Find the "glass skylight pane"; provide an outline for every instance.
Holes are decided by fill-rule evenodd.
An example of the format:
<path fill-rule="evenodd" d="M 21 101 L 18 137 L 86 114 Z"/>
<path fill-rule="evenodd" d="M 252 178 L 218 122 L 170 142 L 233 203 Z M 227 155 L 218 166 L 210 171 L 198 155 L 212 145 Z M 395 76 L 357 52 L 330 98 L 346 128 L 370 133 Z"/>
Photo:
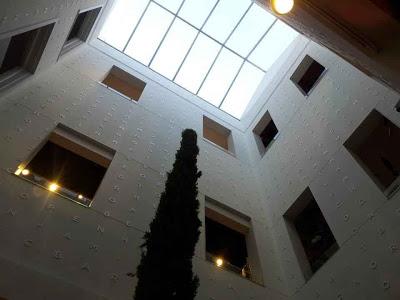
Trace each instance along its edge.
<path fill-rule="evenodd" d="M 161 74 L 170 79 L 172 79 L 178 69 L 196 36 L 197 30 L 193 27 L 184 22 L 176 18 L 171 28 L 163 42 L 150 67 Z"/>
<path fill-rule="evenodd" d="M 222 105 L 221 104 L 221 109 L 234 116 L 235 117 L 240 119 L 256 90 L 262 80 L 265 73 L 259 69 L 250 64 L 251 63 L 246 62 L 243 66 Z"/>
<path fill-rule="evenodd" d="M 294 30 L 279 20 L 271 29 L 254 51 L 250 56 L 249 60 L 266 71 L 267 71 L 298 35 L 298 33 Z"/>
<path fill-rule="evenodd" d="M 269 28 L 272 24 L 276 18 L 254 3 L 229 39 L 227 43 L 227 47 L 228 47 L 244 57 L 246 57 L 263 35 Z"/>
<path fill-rule="evenodd" d="M 196 40 L 177 76 L 175 82 L 195 94 L 200 86 L 200 85 L 207 73 L 219 51 L 221 47 L 218 43 L 206 36 L 201 33 Z"/>
<path fill-rule="evenodd" d="M 150 0 L 120 0 L 116 1 L 112 10 L 101 30 L 98 38 L 119 50 L 123 50 L 131 34 L 139 20 L 149 1 Z"/>
<path fill-rule="evenodd" d="M 246 9 L 252 4 L 251 0 L 220 0 L 217 6 L 206 23 L 204 27 L 204 32 L 208 34 L 223 44 L 239 21 L 246 11 Z"/>
<path fill-rule="evenodd" d="M 223 48 L 215 63 L 200 90 L 198 95 L 215 106 L 219 106 L 225 94 L 237 73 L 243 61 L 241 58 L 229 50 L 225 48 Z"/>
<path fill-rule="evenodd" d="M 183 0 L 154 0 L 158 3 L 167 9 L 175 13 L 177 12 Z"/>
<path fill-rule="evenodd" d="M 146 12 L 131 40 L 129 43 L 125 53 L 144 64 L 148 65 L 157 48 L 168 28 L 173 19 L 173 15 L 156 4 L 151 3 Z"/>
<path fill-rule="evenodd" d="M 217 0 L 186 0 L 181 9 L 179 13 L 179 16 L 194 26 L 198 28 L 202 26 L 215 4 Z"/>

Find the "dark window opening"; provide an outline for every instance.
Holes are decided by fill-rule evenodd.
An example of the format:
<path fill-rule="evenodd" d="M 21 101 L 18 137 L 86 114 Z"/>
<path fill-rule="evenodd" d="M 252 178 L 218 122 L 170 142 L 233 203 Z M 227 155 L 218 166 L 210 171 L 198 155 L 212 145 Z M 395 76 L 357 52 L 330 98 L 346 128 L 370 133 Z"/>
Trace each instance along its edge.
<path fill-rule="evenodd" d="M 102 83 L 113 90 L 125 96 L 134 101 L 138 101 L 142 94 L 146 85 L 147 84 L 138 78 L 119 68 L 114 65 L 105 78 Z"/>
<path fill-rule="evenodd" d="M 85 20 L 88 15 L 89 11 L 88 11 L 78 14 L 78 15 L 67 38 L 67 41 L 69 41 L 72 39 L 76 38 L 80 38 L 79 36 L 79 32 Z"/>
<path fill-rule="evenodd" d="M 325 264 L 339 248 L 335 238 L 309 188 L 308 187 L 289 209 L 284 216 L 289 226 L 288 227 L 296 253 L 300 261 L 302 257 L 305 257 L 306 262 L 302 260 L 302 266 L 306 277 L 309 277 Z M 295 241 L 300 240 L 300 245 Z M 304 256 L 300 253 L 304 252 Z M 304 268 L 305 264 L 308 266 Z"/>
<path fill-rule="evenodd" d="M 246 239 L 245 235 L 225 226 L 206 217 L 205 221 L 206 231 L 206 251 L 213 256 L 222 258 L 231 265 L 238 268 L 239 273 L 247 264 L 247 254 Z"/>
<path fill-rule="evenodd" d="M 72 26 L 65 42 L 61 50 L 60 55 L 61 56 L 87 40 L 95 24 L 99 14 L 101 10 L 101 6 L 97 8 L 93 9 L 78 13 L 78 14 Z"/>
<path fill-rule="evenodd" d="M 307 54 L 291 77 L 291 79 L 296 85 L 305 95 L 309 95 L 310 92 L 316 84 L 321 77 L 325 70 L 325 67 L 309 56 Z"/>
<path fill-rule="evenodd" d="M 373 110 L 345 143 L 344 145 L 372 179 L 374 180 L 381 189 L 388 196 L 397 190 L 399 186 L 398 180 L 400 173 L 400 128 L 393 123 L 377 111 Z"/>
<path fill-rule="evenodd" d="M 33 173 L 45 178 L 52 182 L 57 182 L 57 184 L 83 196 L 91 199 L 93 198 L 106 172 L 106 168 L 97 164 L 55 144 L 49 141 L 45 145 L 38 153 L 28 165 L 27 169 Z"/>
<path fill-rule="evenodd" d="M 32 159 L 25 164 L 21 164 L 18 168 L 15 174 L 33 183 L 74 201 L 86 206 L 90 206 L 112 160 L 115 153 L 115 151 L 107 147 L 60 124 L 59 124 L 49 137 L 42 147 L 35 153 Z"/>
<path fill-rule="evenodd" d="M 400 101 L 396 104 L 395 109 L 398 113 L 399 111 L 400 113 Z"/>
<path fill-rule="evenodd" d="M 0 75 L 4 75 L 0 80 L 0 86 L 10 83 L 4 79 L 5 73 L 9 73 L 11 71 L 20 71 L 26 73 L 34 73 L 38 65 L 54 26 L 54 23 L 44 26 L 18 34 L 16 34 L 7 38 L 0 40 Z M 7 79 L 15 81 L 16 77 L 10 79 L 7 75 Z M 20 77 L 22 73 L 17 76 Z"/>
<path fill-rule="evenodd" d="M 278 129 L 276 128 L 275 124 L 272 119 L 269 123 L 261 133 L 260 136 L 264 146 L 267 147 L 273 140 L 277 134 L 278 133 Z"/>
<path fill-rule="evenodd" d="M 268 111 L 267 111 L 260 120 L 257 124 L 253 131 L 254 132 L 257 144 L 260 154 L 264 154 L 266 150 L 276 138 L 279 132 L 275 124 Z"/>

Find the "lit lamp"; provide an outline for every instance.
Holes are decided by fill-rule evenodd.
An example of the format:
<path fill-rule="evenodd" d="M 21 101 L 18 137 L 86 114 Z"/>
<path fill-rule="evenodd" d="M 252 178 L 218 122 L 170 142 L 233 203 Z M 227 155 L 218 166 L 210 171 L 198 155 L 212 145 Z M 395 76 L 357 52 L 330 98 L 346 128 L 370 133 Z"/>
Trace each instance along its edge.
<path fill-rule="evenodd" d="M 27 169 L 23 169 L 21 173 L 23 174 L 21 175 L 28 176 L 30 173 L 31 172 Z"/>
<path fill-rule="evenodd" d="M 54 192 L 56 192 L 58 190 L 59 186 L 55 183 L 51 183 L 48 187 L 49 191 Z"/>
<path fill-rule="evenodd" d="M 82 200 L 84 198 L 83 195 L 79 194 L 78 197 L 78 199 Z"/>
<path fill-rule="evenodd" d="M 294 5 L 294 0 L 271 0 L 271 6 L 274 12 L 281 15 L 289 13 L 292 9 Z"/>
<path fill-rule="evenodd" d="M 221 267 L 222 266 L 224 262 L 222 258 L 218 258 L 217 257 L 216 262 L 217 267 Z"/>

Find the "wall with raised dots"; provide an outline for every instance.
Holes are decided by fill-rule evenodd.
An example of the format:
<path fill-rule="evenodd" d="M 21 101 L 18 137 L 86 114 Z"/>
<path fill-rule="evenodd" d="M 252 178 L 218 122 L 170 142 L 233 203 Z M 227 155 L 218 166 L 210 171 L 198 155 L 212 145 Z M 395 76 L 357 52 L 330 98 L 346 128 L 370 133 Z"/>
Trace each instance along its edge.
<path fill-rule="evenodd" d="M 204 196 L 208 196 L 251 217 L 261 267 L 256 281 L 264 281 L 264 286 L 217 267 L 205 260 L 205 245 L 204 228 L 197 247 L 194 265 L 201 282 L 197 299 L 286 299 L 285 287 L 274 243 L 269 233 L 256 176 L 250 165 L 251 161 L 247 139 L 239 121 L 212 107 L 201 104 L 197 100 L 187 101 L 192 96 L 177 89 L 165 88 L 151 73 L 139 72 L 88 45 L 82 45 L 59 58 L 59 53 L 78 11 L 106 3 L 100 1 L 36 1 L 31 7 L 22 1 L 5 1 L 5 10 L 0 13 L 0 34 L 49 20 L 57 22 L 35 75 L 0 95 L 0 244 L 0 297 L 11 299 L 131 299 L 136 281 L 126 273 L 134 273 L 140 257 L 139 246 L 158 205 L 159 194 L 163 190 L 167 172 L 171 169 L 175 153 L 179 146 L 181 131 L 185 128 L 192 128 L 198 131 L 200 151 L 198 165 L 203 174 L 199 182 L 200 217 L 204 220 Z M 13 174 L 19 163 L 26 161 L 59 122 L 115 150 L 116 154 L 98 191 L 91 208 L 86 208 L 21 179 Z M 147 83 L 139 102 L 132 102 L 99 84 L 113 65 L 118 65 Z M 230 154 L 202 138 L 202 124 L 204 114 L 231 129 L 236 153 Z"/>
<path fill-rule="evenodd" d="M 284 79 L 272 94 L 267 89 L 264 93 L 263 107 L 247 129 L 247 136 L 254 168 L 257 172 L 264 194 L 264 208 L 272 236 L 276 244 L 291 299 L 398 299 L 400 295 L 399 285 L 400 281 L 400 239 L 400 193 L 395 194 L 391 199 L 387 199 L 381 191 L 350 154 L 343 144 L 372 110 L 376 109 L 400 127 L 400 114 L 394 110 L 400 96 L 396 93 L 368 77 L 329 51 L 313 43 L 309 43 L 297 60 L 290 68 Z M 310 188 L 339 245 L 340 249 L 307 282 L 302 272 L 287 230 L 283 215 L 307 187 Z M 318 84 L 308 97 L 304 96 L 289 79 L 305 55 L 309 55 L 323 65 L 327 70 Z M 262 157 L 258 151 L 252 130 L 267 110 L 281 133 Z"/>

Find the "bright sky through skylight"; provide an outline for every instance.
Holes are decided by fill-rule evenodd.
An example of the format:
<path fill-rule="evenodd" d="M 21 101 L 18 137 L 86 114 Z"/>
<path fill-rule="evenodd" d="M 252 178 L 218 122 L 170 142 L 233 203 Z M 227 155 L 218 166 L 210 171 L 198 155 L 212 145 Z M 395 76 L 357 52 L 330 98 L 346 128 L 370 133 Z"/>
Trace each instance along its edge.
<path fill-rule="evenodd" d="M 116 0 L 112 10 L 99 35 L 100 39 L 212 104 L 240 119 L 266 72 L 297 36 L 296 32 L 250 0 Z"/>

